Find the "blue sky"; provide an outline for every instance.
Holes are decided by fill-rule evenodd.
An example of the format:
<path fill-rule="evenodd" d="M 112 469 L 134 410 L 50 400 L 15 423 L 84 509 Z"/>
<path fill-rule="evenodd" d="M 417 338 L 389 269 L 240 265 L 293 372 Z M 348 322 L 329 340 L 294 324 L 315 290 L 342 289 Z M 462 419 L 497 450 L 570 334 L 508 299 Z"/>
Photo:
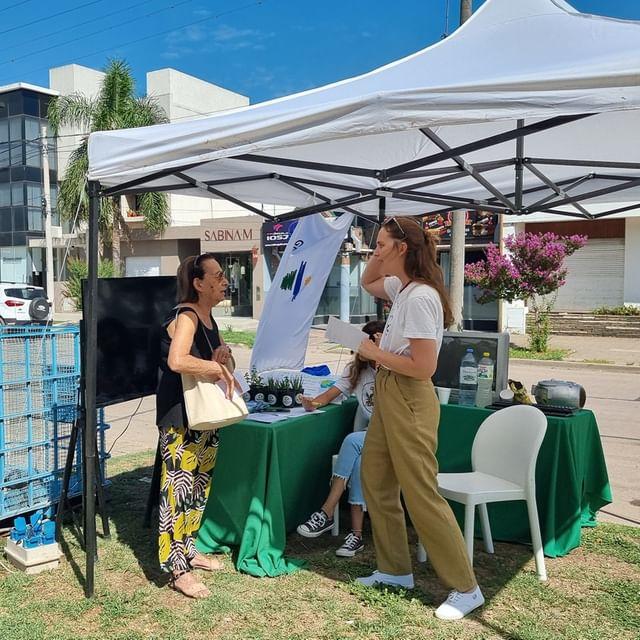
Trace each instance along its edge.
<path fill-rule="evenodd" d="M 122 57 L 130 63 L 139 86 L 143 92 L 145 72 L 165 67 L 171 67 L 249 96 L 252 103 L 321 85 L 365 72 L 418 50 L 438 40 L 445 33 L 447 0 L 58 0 L 54 2 L 39 0 L 1 0 L 0 5 L 0 86 L 19 81 L 48 86 L 48 68 L 74 62 L 95 68 L 102 68 L 109 57 Z M 640 20 L 640 0 L 573 0 L 573 5 L 580 11 Z M 449 33 L 458 25 L 459 0 L 449 0 Z M 482 4 L 481 0 L 474 0 L 474 10 Z"/>

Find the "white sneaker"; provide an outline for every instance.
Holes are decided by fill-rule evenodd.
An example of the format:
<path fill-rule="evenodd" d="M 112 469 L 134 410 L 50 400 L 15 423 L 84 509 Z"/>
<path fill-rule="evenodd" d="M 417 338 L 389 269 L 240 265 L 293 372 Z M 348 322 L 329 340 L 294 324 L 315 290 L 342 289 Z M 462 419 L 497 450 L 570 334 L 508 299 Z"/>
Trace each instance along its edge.
<path fill-rule="evenodd" d="M 406 588 L 407 589 L 413 589 L 414 585 L 413 574 L 397 575 L 393 575 L 377 571 L 369 576 L 357 578 L 355 581 L 365 586 L 374 586 L 380 584 Z"/>
<path fill-rule="evenodd" d="M 453 590 L 449 595 L 444 603 L 440 605 L 435 612 L 435 616 L 442 620 L 459 620 L 475 609 L 483 605 L 485 601 L 479 587 L 476 587 L 475 590 L 469 593 L 463 593 Z"/>

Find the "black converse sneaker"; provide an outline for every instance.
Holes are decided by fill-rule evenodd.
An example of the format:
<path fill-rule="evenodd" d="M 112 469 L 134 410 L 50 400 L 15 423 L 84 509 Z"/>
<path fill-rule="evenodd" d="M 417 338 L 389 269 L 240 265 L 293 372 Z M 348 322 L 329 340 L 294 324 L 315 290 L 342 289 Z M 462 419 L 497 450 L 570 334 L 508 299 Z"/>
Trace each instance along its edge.
<path fill-rule="evenodd" d="M 321 510 L 312 514 L 306 522 L 297 527 L 297 532 L 301 535 L 308 538 L 315 538 L 330 530 L 333 526 L 334 522 L 333 518 L 329 517 Z"/>
<path fill-rule="evenodd" d="M 336 550 L 336 555 L 340 557 L 352 557 L 364 549 L 364 544 L 361 537 L 357 536 L 351 531 L 346 537 L 341 547 Z"/>

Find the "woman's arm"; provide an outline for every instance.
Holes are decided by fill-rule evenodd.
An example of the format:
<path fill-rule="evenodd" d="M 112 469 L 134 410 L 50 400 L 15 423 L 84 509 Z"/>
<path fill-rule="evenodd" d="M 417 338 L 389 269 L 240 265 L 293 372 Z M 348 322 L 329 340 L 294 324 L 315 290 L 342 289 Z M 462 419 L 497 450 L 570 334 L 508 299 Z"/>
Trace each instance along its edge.
<path fill-rule="evenodd" d="M 342 393 L 339 389 L 333 386 L 326 391 L 312 399 L 304 396 L 302 398 L 302 404 L 306 411 L 313 411 L 319 407 L 327 405 Z"/>
<path fill-rule="evenodd" d="M 377 298 L 384 300 L 389 300 L 389 296 L 387 294 L 384 287 L 384 274 L 382 271 L 382 265 L 379 259 L 371 255 L 361 279 L 361 285 L 368 293 Z"/>
<path fill-rule="evenodd" d="M 366 339 L 361 342 L 358 352 L 361 356 L 375 361 L 394 372 L 414 378 L 427 380 L 431 378 L 435 372 L 437 365 L 437 348 L 436 341 L 432 339 L 416 338 L 409 338 L 411 356 L 398 355 L 381 349 L 370 340 Z"/>
<path fill-rule="evenodd" d="M 215 382 L 221 379 L 230 382 L 231 376 L 220 363 L 195 357 L 190 354 L 198 324 L 195 313 L 184 312 L 178 315 L 177 319 L 170 326 L 171 343 L 168 358 L 168 367 L 175 372 L 195 375 Z"/>

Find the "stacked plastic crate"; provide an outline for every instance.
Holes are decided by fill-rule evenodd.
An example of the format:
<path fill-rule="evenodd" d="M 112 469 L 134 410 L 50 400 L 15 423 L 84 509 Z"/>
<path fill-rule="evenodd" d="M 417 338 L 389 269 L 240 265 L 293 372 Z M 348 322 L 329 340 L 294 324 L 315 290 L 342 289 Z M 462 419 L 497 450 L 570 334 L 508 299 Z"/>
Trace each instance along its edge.
<path fill-rule="evenodd" d="M 79 329 L 76 325 L 44 326 L 27 325 L 23 327 L 0 327 L 0 519 L 48 506 L 56 502 L 59 497 L 72 428 L 76 417 L 80 371 L 80 346 Z M 82 489 L 82 453 L 79 438 L 70 481 L 70 495 L 79 495 Z M 106 475 L 105 431 L 108 427 L 100 410 L 98 417 L 98 446 L 104 479 Z"/>

